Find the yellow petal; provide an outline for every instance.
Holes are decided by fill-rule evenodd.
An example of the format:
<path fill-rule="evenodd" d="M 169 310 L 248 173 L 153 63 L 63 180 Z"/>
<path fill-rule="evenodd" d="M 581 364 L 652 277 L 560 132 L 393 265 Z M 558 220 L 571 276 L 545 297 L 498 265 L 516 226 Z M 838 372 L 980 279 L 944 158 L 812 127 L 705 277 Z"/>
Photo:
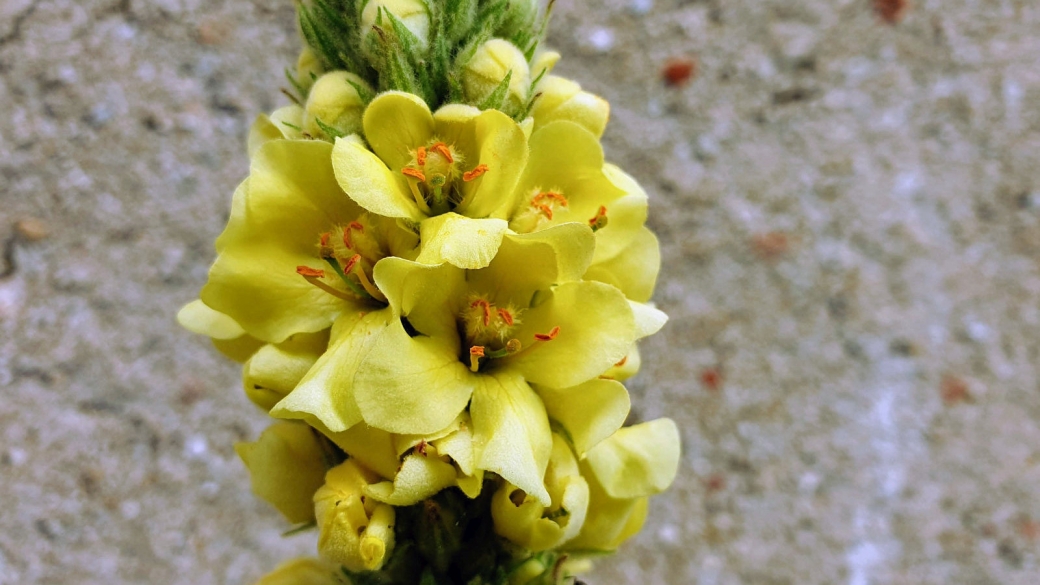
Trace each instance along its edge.
<path fill-rule="evenodd" d="M 521 127 L 511 118 L 498 110 L 486 110 L 471 122 L 473 140 L 478 149 L 467 153 L 471 158 L 465 162 L 468 168 L 473 168 L 481 164 L 487 165 L 487 171 L 479 178 L 462 184 L 463 199 L 456 209 L 459 214 L 474 218 L 495 217 L 505 218 L 514 205 L 513 193 L 522 172 L 528 160 L 528 146 L 526 137 Z M 448 135 L 456 130 L 439 121 L 438 132 Z"/>
<path fill-rule="evenodd" d="M 617 431 L 625 421 L 630 409 L 629 393 L 621 383 L 610 380 L 594 379 L 571 388 L 556 389 L 540 386 L 536 388 L 545 405 L 550 419 L 562 427 L 579 457 L 583 457 L 588 450 Z"/>
<path fill-rule="evenodd" d="M 534 497 L 546 507 L 552 502 L 542 481 L 551 451 L 552 442 L 547 415 L 540 399 L 516 372 L 503 372 L 479 376 L 480 383 L 474 391 L 470 411 L 474 427 L 474 436 L 479 468 L 494 472 Z"/>
<path fill-rule="evenodd" d="M 418 454 L 412 454 L 405 457 L 397 474 L 392 482 L 383 482 L 366 488 L 366 495 L 394 506 L 409 506 L 431 497 L 442 490 L 455 485 L 457 473 L 455 467 L 435 456 L 425 456 Z"/>
<path fill-rule="evenodd" d="M 459 361 L 457 340 L 446 343 L 441 339 L 422 336 L 411 338 L 398 320 L 390 324 L 373 343 L 371 350 L 362 361 L 354 378 L 355 397 L 365 421 L 373 426 L 395 433 L 430 433 L 445 427 L 463 410 L 473 391 L 475 381 L 468 368 Z"/>
<path fill-rule="evenodd" d="M 467 278 L 475 290 L 506 291 L 516 302 L 526 306 L 535 292 L 546 289 L 555 284 L 578 280 L 587 269 L 595 244 L 594 236 L 588 226 L 571 223 L 528 234 L 507 233 L 503 239 L 496 256 L 486 269 L 468 273 Z"/>
<path fill-rule="evenodd" d="M 456 321 L 457 305 L 464 294 L 466 273 L 462 270 L 450 265 L 430 266 L 398 258 L 385 258 L 376 265 L 374 272 L 374 280 L 387 299 L 396 316 L 405 319 L 419 334 L 443 339 L 445 343 L 459 345 Z"/>
<path fill-rule="evenodd" d="M 657 237 L 643 225 L 625 249 L 608 259 L 593 263 L 585 275 L 586 279 L 596 280 L 616 286 L 631 300 L 639 302 L 647 302 L 652 297 L 661 262 L 660 250 Z"/>
<path fill-rule="evenodd" d="M 634 317 L 626 299 L 616 288 L 598 282 L 582 281 L 558 285 L 543 303 L 526 311 L 523 322 L 517 330 L 517 336 L 527 349 L 516 355 L 505 358 L 501 361 L 521 372 L 529 382 L 556 388 L 565 388 L 577 385 L 598 376 L 624 357 L 637 337 L 637 331 Z M 534 341 L 535 335 L 549 333 L 557 327 L 559 334 L 551 341 Z"/>
<path fill-rule="evenodd" d="M 227 340 L 235 339 L 246 334 L 245 330 L 231 317 L 210 308 L 200 300 L 195 300 L 182 307 L 176 317 L 179 324 L 186 329 L 194 333 L 208 336 L 214 339 Z"/>
<path fill-rule="evenodd" d="M 578 536 L 565 544 L 563 549 L 581 551 L 613 551 L 623 542 L 638 532 L 645 521 L 648 508 L 648 498 L 614 498 L 608 495 L 589 468 L 587 461 L 582 461 L 581 470 L 589 485 L 589 501 L 585 521 Z"/>
<path fill-rule="evenodd" d="M 298 385 L 271 410 L 271 415 L 277 418 L 292 419 L 301 419 L 313 424 L 318 421 L 331 432 L 342 432 L 362 421 L 362 416 L 353 395 L 353 378 L 358 365 L 376 337 L 388 324 L 394 316 L 389 308 L 368 313 L 348 312 L 341 316 L 333 326 L 331 341 L 327 349 L 299 381 Z"/>
<path fill-rule="evenodd" d="M 323 353 L 328 345 L 328 331 L 311 334 L 296 334 L 280 344 L 269 344 L 262 347 L 245 363 L 243 370 L 243 383 L 246 394 L 253 402 L 265 410 L 269 410 L 296 387 Z"/>
<path fill-rule="evenodd" d="M 314 493 L 323 483 L 325 472 L 323 452 L 313 429 L 304 424 L 292 422 L 276 422 L 263 432 L 256 443 L 237 443 L 234 448 L 249 470 L 254 494 L 274 505 L 291 523 L 303 523 L 314 519 L 312 500 Z"/>
<path fill-rule="evenodd" d="M 507 223 L 500 219 L 471 219 L 455 213 L 448 213 L 422 221 L 420 236 L 422 244 L 422 250 L 416 262 L 433 265 L 447 262 L 460 268 L 469 269 L 477 269 L 485 267 L 491 262 L 497 252 L 507 228 Z"/>
<path fill-rule="evenodd" d="M 398 456 L 394 448 L 394 437 L 390 433 L 363 423 L 358 423 L 345 431 L 333 433 L 318 427 L 327 437 L 357 463 L 387 479 L 394 477 L 400 464 Z"/>
<path fill-rule="evenodd" d="M 281 564 L 273 571 L 256 582 L 255 585 L 343 585 L 339 579 L 340 567 L 321 559 L 311 558 L 298 558 Z"/>
<path fill-rule="evenodd" d="M 375 154 L 367 149 L 356 136 L 336 139 L 332 154 L 332 165 L 335 170 L 335 176 L 344 192 L 361 207 L 375 214 L 393 218 L 405 218 L 416 222 L 424 217 L 407 188 L 404 176 L 394 172 Z"/>
<path fill-rule="evenodd" d="M 394 172 L 399 172 L 411 159 L 414 151 L 417 147 L 426 145 L 434 134 L 434 118 L 425 102 L 417 96 L 402 92 L 390 91 L 379 95 L 370 103 L 365 111 L 363 121 L 365 135 L 375 154 Z"/>
<path fill-rule="evenodd" d="M 678 468 L 680 452 L 679 430 L 671 419 L 663 418 L 618 430 L 614 435 L 592 448 L 586 456 L 589 467 L 607 494 L 613 498 L 635 498 L 653 495 L 665 491 L 674 479 Z"/>
<path fill-rule="evenodd" d="M 668 320 L 668 316 L 664 313 L 654 307 L 652 303 L 642 303 L 629 301 L 629 305 L 632 311 L 636 324 L 638 338 L 643 338 L 652 335 L 660 330 Z"/>

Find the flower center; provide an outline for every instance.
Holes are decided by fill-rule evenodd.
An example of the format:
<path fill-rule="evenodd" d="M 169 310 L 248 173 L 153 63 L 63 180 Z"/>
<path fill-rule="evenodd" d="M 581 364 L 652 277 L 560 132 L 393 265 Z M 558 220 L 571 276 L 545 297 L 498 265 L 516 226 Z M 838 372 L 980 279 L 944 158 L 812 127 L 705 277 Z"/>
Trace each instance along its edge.
<path fill-rule="evenodd" d="M 551 341 L 556 338 L 560 330 L 558 326 L 546 333 L 535 334 L 533 344 L 524 349 L 522 342 L 513 335 L 520 322 L 522 310 L 510 304 L 496 304 L 489 297 L 475 294 L 469 297 L 460 314 L 460 324 L 464 337 L 464 347 L 468 347 L 468 351 L 464 352 L 464 357 L 468 356 L 471 371 L 476 372 L 492 360 L 517 354 L 540 342 Z"/>
<path fill-rule="evenodd" d="M 463 197 L 458 180 L 465 182 L 473 181 L 488 171 L 487 165 L 481 163 L 468 171 L 463 171 L 464 165 L 463 156 L 453 146 L 435 139 L 426 145 L 417 147 L 410 163 L 400 170 L 407 179 L 414 198 L 420 209 L 428 215 L 438 215 L 449 211 L 461 203 Z"/>
<path fill-rule="evenodd" d="M 568 199 L 558 190 L 543 191 L 537 188 L 532 191 L 527 204 L 515 216 L 510 224 L 510 228 L 519 233 L 529 233 L 537 230 L 545 223 L 553 220 L 559 213 L 568 211 Z"/>
<path fill-rule="evenodd" d="M 376 236 L 375 229 L 368 214 L 362 214 L 358 219 L 345 225 L 338 225 L 328 232 L 319 233 L 318 244 L 319 256 L 329 267 L 336 277 L 328 276 L 326 270 L 303 266 L 297 266 L 297 272 L 313 285 L 337 297 L 347 300 L 374 300 L 382 303 L 386 303 L 386 298 L 372 282 L 372 271 L 375 264 L 386 255 L 380 242 Z M 346 291 L 332 285 L 337 281 L 347 287 Z"/>

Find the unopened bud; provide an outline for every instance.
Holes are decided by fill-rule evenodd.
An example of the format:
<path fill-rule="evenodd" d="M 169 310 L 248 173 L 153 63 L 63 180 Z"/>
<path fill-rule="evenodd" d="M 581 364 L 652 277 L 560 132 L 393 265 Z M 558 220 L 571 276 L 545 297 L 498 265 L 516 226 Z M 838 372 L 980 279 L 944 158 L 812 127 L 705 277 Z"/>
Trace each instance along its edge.
<path fill-rule="evenodd" d="M 524 55 L 516 46 L 502 39 L 491 39 L 479 47 L 473 56 L 463 69 L 462 82 L 465 99 L 472 104 L 481 104 L 487 100 L 511 72 L 507 90 L 501 108 L 510 113 L 521 111 L 526 104 L 530 82 L 530 69 Z"/>
<path fill-rule="evenodd" d="M 388 12 L 396 18 L 415 36 L 419 43 L 419 49 L 425 51 L 429 43 L 430 15 L 425 2 L 421 0 L 370 0 L 363 10 L 361 20 L 361 34 L 365 37 L 371 33 L 374 25 L 389 31 L 392 26 L 385 15 L 380 18 L 380 11 Z M 362 43 L 364 47 L 368 43 Z"/>
<path fill-rule="evenodd" d="M 317 79 L 324 73 L 324 69 L 318 57 L 314 51 L 306 46 L 301 52 L 298 59 L 296 67 L 296 80 L 300 88 L 305 92 L 309 92 Z"/>
<path fill-rule="evenodd" d="M 578 83 L 559 76 L 548 75 L 537 85 L 535 92 L 538 96 L 534 102 L 531 114 L 534 119 L 535 129 L 556 120 L 567 120 L 581 125 L 598 137 L 603 135 L 609 116 L 609 105 L 607 101 L 598 96 L 582 90 Z"/>
<path fill-rule="evenodd" d="M 334 138 L 329 133 L 338 133 L 345 136 L 360 131 L 363 111 L 365 106 L 364 101 L 357 89 L 372 91 L 366 82 L 357 75 L 344 71 L 334 71 L 324 75 L 317 80 L 312 87 L 306 104 L 303 123 L 305 132 L 314 137 Z"/>

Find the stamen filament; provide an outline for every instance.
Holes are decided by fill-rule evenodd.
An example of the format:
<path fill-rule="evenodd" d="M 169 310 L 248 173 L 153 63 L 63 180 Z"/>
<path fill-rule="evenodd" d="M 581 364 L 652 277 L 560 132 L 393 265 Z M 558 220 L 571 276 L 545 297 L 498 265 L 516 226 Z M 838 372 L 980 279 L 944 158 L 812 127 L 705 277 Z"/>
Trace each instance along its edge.
<path fill-rule="evenodd" d="M 381 302 L 386 302 L 387 298 L 379 290 L 369 279 L 362 266 L 360 260 L 360 255 L 356 255 L 352 260 L 355 260 L 353 274 L 357 276 L 361 284 L 369 296 Z"/>
<path fill-rule="evenodd" d="M 337 259 L 333 257 L 329 257 L 324 259 L 333 269 L 339 277 L 356 296 L 363 298 L 373 298 L 360 286 L 349 278 L 341 267 Z"/>
<path fill-rule="evenodd" d="M 427 215 L 432 215 L 431 210 L 425 199 L 419 190 L 418 185 L 415 181 L 407 181 L 408 183 L 414 199 L 422 212 Z"/>
<path fill-rule="evenodd" d="M 324 275 L 324 271 L 311 268 L 305 266 L 301 266 L 297 268 L 297 273 L 304 277 L 307 282 L 317 287 L 323 291 L 336 297 L 344 300 L 353 301 L 355 299 L 319 280 Z"/>
<path fill-rule="evenodd" d="M 479 369 L 479 361 L 481 357 L 485 357 L 485 348 L 482 346 L 471 346 L 470 351 L 470 370 L 476 373 Z"/>

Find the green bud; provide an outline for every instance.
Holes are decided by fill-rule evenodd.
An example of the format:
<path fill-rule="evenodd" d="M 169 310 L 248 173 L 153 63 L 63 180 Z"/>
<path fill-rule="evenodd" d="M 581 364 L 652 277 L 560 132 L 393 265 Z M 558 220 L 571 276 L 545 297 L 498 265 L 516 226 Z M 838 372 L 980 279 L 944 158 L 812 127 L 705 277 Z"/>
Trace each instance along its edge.
<path fill-rule="evenodd" d="M 309 92 L 310 88 L 314 85 L 316 79 L 325 72 L 318 57 L 312 49 L 305 47 L 301 52 L 298 59 L 296 67 L 296 77 L 299 87 L 305 92 Z"/>
<path fill-rule="evenodd" d="M 366 91 L 372 91 L 369 85 L 357 75 L 344 71 L 333 71 L 322 76 L 314 83 L 305 107 L 303 126 L 304 131 L 313 137 L 326 138 L 335 138 L 329 133 L 337 133 L 341 136 L 349 135 L 360 131 L 365 104 L 357 89 L 359 87 Z"/>
<path fill-rule="evenodd" d="M 361 18 L 361 33 L 363 38 L 372 33 L 372 26 L 381 26 L 389 29 L 389 23 L 377 24 L 380 8 L 390 13 L 398 19 L 419 41 L 420 49 L 424 51 L 429 45 L 430 15 L 424 0 L 370 0 L 364 8 Z M 362 43 L 362 47 L 366 47 L 367 43 Z"/>
<path fill-rule="evenodd" d="M 503 39 L 491 39 L 480 46 L 467 64 L 463 67 L 462 78 L 462 86 L 466 100 L 472 104 L 482 104 L 495 93 L 506 77 L 510 76 L 502 104 L 490 104 L 508 113 L 521 112 L 525 105 L 531 81 L 529 64 L 520 49 Z"/>
<path fill-rule="evenodd" d="M 535 31 L 539 14 L 539 0 L 512 0 L 507 6 L 506 10 L 507 14 L 502 24 L 496 32 L 496 35 L 509 38 L 517 34 L 533 35 Z"/>

